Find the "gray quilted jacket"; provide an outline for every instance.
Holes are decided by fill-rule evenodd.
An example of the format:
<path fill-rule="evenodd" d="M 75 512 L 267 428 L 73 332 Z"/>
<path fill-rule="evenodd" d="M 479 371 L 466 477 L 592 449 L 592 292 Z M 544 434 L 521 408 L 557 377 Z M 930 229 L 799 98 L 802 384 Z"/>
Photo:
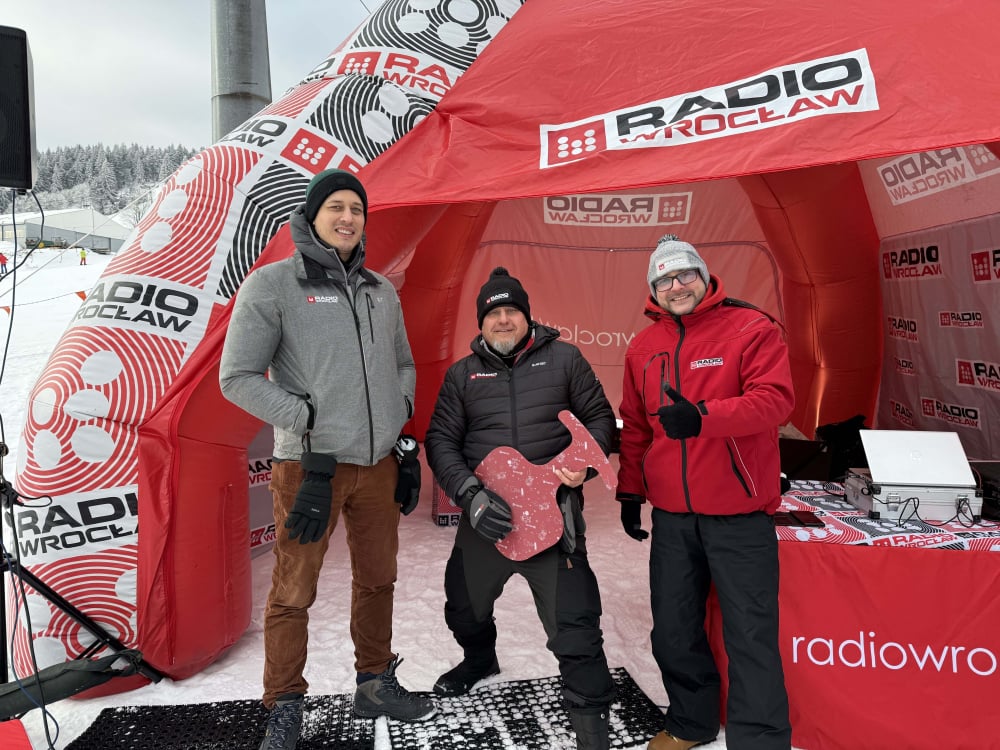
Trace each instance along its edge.
<path fill-rule="evenodd" d="M 220 362 L 220 384 L 225 397 L 251 414 L 274 426 L 274 458 L 298 460 L 303 450 L 302 441 L 309 419 L 308 399 L 314 410 L 314 425 L 310 433 L 312 451 L 334 455 L 341 462 L 370 466 L 387 456 L 411 413 L 415 386 L 415 369 L 397 292 L 386 278 L 365 268 L 363 241 L 346 266 L 317 240 L 300 207 L 292 213 L 290 229 L 297 251 L 289 258 L 257 268 L 247 276 L 237 295 Z"/>

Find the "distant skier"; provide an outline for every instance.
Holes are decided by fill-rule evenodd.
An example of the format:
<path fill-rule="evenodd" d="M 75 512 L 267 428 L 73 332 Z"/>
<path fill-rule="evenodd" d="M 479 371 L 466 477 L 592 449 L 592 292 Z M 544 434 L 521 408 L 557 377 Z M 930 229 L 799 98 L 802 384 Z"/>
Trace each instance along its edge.
<path fill-rule="evenodd" d="M 7 275 L 7 266 L 8 258 L 2 253 L 0 253 L 0 275 Z"/>
<path fill-rule="evenodd" d="M 83 266 L 87 265 L 86 259 L 87 257 L 87 252 L 85 248 L 80 248 L 80 261 L 79 265 Z"/>

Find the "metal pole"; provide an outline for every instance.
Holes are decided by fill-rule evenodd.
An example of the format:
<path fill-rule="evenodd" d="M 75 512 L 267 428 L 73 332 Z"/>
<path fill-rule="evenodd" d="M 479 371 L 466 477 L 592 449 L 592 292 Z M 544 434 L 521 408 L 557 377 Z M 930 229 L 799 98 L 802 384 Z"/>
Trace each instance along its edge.
<path fill-rule="evenodd" d="M 212 12 L 211 36 L 212 44 L 212 84 L 213 142 L 217 141 L 271 103 L 271 90 L 265 0 L 212 0 L 211 8 Z"/>

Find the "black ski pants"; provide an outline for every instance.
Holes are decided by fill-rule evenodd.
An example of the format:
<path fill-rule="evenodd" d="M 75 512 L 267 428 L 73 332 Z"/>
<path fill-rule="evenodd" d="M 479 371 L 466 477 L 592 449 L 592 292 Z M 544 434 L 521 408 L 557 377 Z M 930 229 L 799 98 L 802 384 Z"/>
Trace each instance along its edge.
<path fill-rule="evenodd" d="M 494 604 L 501 594 L 506 583 L 515 573 L 523 576 L 529 584 L 537 611 L 547 635 L 547 647 L 558 660 L 565 700 L 570 708 L 608 706 L 614 698 L 615 690 L 604 652 L 600 618 L 602 611 L 598 584 L 587 558 L 585 537 L 578 535 L 576 551 L 564 553 L 558 544 L 524 561 L 516 562 L 504 557 L 493 544 L 481 538 L 463 516 L 458 527 L 455 543 L 445 571 L 445 621 L 468 658 L 474 660 L 494 653 L 497 635 L 494 619 Z"/>
<path fill-rule="evenodd" d="M 711 583 L 715 585 L 722 615 L 724 643 L 729 660 L 726 739 L 729 750 L 788 750 L 792 743 L 787 700 L 778 641 L 778 548 L 772 518 L 764 512 L 725 516 L 671 513 L 654 508 L 650 556 L 650 580 L 653 627 L 651 637 L 653 650 L 669 700 L 665 724 L 667 731 L 685 740 L 707 740 L 716 737 L 720 724 L 720 677 L 705 630 L 706 605 Z"/>

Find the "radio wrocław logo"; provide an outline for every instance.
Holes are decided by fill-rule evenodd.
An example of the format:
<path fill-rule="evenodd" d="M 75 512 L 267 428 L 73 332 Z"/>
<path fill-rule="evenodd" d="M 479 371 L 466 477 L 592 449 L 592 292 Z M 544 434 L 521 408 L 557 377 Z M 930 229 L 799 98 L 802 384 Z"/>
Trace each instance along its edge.
<path fill-rule="evenodd" d="M 973 252 L 971 256 L 973 278 L 974 282 L 988 282 L 1000 279 L 1000 248 Z"/>
<path fill-rule="evenodd" d="M 976 387 L 989 390 L 1000 391 L 1000 364 L 993 362 L 956 359 L 957 369 L 957 384 Z"/>
<path fill-rule="evenodd" d="M 984 317 L 981 311 L 973 310 L 968 311 L 939 311 L 939 323 L 940 327 L 964 328 L 984 328 Z"/>
<path fill-rule="evenodd" d="M 922 246 L 883 252 L 882 259 L 883 275 L 885 279 L 919 279 L 942 276 L 943 270 L 940 260 L 939 249 L 937 245 Z"/>
<path fill-rule="evenodd" d="M 890 400 L 890 409 L 891 415 L 896 421 L 900 422 L 908 427 L 915 427 L 914 415 L 911 409 L 906 405 L 900 402 L 894 400 Z"/>
<path fill-rule="evenodd" d="M 125 544 L 135 544 L 137 536 L 138 501 L 134 486 L 62 496 L 60 502 L 38 507 L 22 506 L 14 513 L 6 513 L 6 523 L 16 525 L 21 563 L 36 565 L 61 560 L 67 553 L 80 554 L 95 554 L 117 550 Z"/>
<path fill-rule="evenodd" d="M 562 339 L 578 346 L 597 346 L 603 348 L 615 348 L 624 351 L 635 336 L 635 331 L 592 330 L 582 327 L 578 324 L 573 324 L 572 327 L 553 321 L 538 320 L 542 324 L 557 329 Z"/>
<path fill-rule="evenodd" d="M 269 484 L 271 479 L 272 463 L 271 458 L 267 457 L 248 459 L 248 487 L 263 486 Z"/>
<path fill-rule="evenodd" d="M 887 316 L 888 336 L 891 338 L 913 342 L 919 342 L 918 324 L 916 320 L 898 316 Z"/>
<path fill-rule="evenodd" d="M 543 219 L 545 224 L 564 225 L 581 225 L 588 224 L 637 226 L 642 225 L 653 226 L 683 224 L 689 223 L 692 192 L 665 194 L 619 194 L 615 195 L 599 194 L 586 194 L 551 196 L 544 199 Z"/>
<path fill-rule="evenodd" d="M 791 639 L 791 659 L 792 663 L 827 668 L 906 670 L 905 674 L 932 672 L 943 674 L 993 677 L 998 671 L 998 655 L 988 646 L 955 645 L 944 642 L 913 642 L 903 638 L 898 641 L 880 639 L 875 630 L 858 632 L 858 638 L 838 639 L 824 635 L 815 637 L 794 635 Z"/>
<path fill-rule="evenodd" d="M 981 429 L 980 415 L 978 407 L 952 403 L 946 403 L 934 398 L 921 397 L 921 411 L 924 416 L 945 421 L 949 423 L 977 429 Z"/>
<path fill-rule="evenodd" d="M 1000 170 L 1000 161 L 985 146 L 977 145 L 955 148 L 942 149 L 903 156 L 889 161 L 878 168 L 879 175 L 892 203 L 897 205 L 943 191 L 981 178 Z"/>
<path fill-rule="evenodd" d="M 629 107 L 575 122 L 540 125 L 540 168 L 550 168 L 592 157 L 604 151 L 681 145 L 791 124 L 816 116 L 870 111 L 879 109 L 874 77 L 865 49 L 774 68 L 749 78 Z"/>
<path fill-rule="evenodd" d="M 458 67 L 444 63 L 433 55 L 410 54 L 399 51 L 387 51 L 376 48 L 357 48 L 332 56 L 312 70 L 303 82 L 325 77 L 348 75 L 377 76 L 407 89 L 425 92 L 438 100 L 448 92 L 464 71 L 464 67 Z"/>

